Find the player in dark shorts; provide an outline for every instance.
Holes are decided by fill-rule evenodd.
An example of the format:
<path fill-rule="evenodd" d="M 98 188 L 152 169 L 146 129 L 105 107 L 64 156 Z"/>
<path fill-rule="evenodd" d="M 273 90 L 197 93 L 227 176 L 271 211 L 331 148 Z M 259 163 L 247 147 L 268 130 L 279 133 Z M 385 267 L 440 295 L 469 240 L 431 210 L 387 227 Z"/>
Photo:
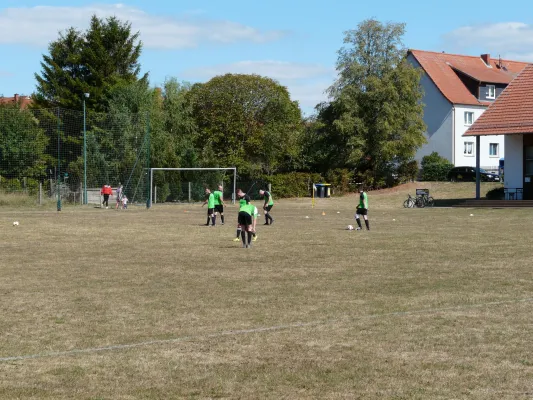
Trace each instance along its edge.
<path fill-rule="evenodd" d="M 362 229 L 362 225 L 360 221 L 360 216 L 362 215 L 365 222 L 365 223 L 367 230 L 370 230 L 368 218 L 368 199 L 367 194 L 362 187 L 360 190 L 360 199 L 357 210 L 356 211 L 355 218 L 358 225 L 357 230 L 361 230 Z"/>
<path fill-rule="evenodd" d="M 223 199 L 223 187 L 222 185 L 218 185 L 218 190 L 217 190 L 213 192 L 215 205 L 214 204 L 215 219 L 216 221 L 216 213 L 218 212 L 220 216 L 221 220 L 221 224 L 224 225 L 224 204 L 225 206 Z"/>
<path fill-rule="evenodd" d="M 239 208 L 245 205 L 250 202 L 250 197 L 240 189 L 237 189 L 236 193 L 238 201 L 239 201 Z M 241 240 L 241 235 L 242 229 L 239 223 L 237 226 L 237 231 L 236 238 L 233 239 L 233 241 L 237 242 Z"/>
<path fill-rule="evenodd" d="M 209 223 L 211 219 L 212 225 L 213 226 L 215 226 L 216 222 L 216 218 L 214 210 L 215 205 L 214 194 L 212 193 L 211 192 L 209 188 L 206 188 L 205 191 L 206 197 L 207 197 L 202 206 L 208 205 L 207 216 L 207 222 L 204 226 L 209 226 Z"/>
<path fill-rule="evenodd" d="M 247 200 L 243 206 L 241 203 L 238 216 L 238 223 L 241 230 L 241 239 L 242 237 L 243 248 L 251 248 L 252 236 L 253 215 L 255 207 Z"/>
<path fill-rule="evenodd" d="M 274 221 L 274 220 L 270 214 L 270 212 L 274 204 L 273 198 L 270 192 L 264 190 L 260 190 L 259 192 L 260 196 L 263 196 L 264 200 L 263 211 L 264 209 L 265 217 L 265 224 L 263 225 L 272 225 Z"/>

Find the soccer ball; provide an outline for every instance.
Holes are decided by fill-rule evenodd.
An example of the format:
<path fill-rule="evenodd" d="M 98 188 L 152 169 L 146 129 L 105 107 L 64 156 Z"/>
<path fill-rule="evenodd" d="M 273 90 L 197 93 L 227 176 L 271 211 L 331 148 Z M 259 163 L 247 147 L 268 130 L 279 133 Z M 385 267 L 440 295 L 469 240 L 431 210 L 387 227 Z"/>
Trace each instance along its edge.
<path fill-rule="evenodd" d="M 14 221 L 13 224 L 13 226 L 18 226 L 19 224 L 19 222 L 18 221 Z"/>
<path fill-rule="evenodd" d="M 354 230 L 354 227 L 352 225 L 348 225 L 347 228 L 347 230 L 351 230 L 349 231 Z"/>

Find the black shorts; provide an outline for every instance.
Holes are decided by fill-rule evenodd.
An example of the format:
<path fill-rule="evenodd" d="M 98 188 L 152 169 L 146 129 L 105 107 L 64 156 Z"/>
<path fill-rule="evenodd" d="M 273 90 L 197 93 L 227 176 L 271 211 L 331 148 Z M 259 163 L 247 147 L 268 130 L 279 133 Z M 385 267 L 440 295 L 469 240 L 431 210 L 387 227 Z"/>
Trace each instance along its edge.
<path fill-rule="evenodd" d="M 219 212 L 221 215 L 224 211 L 224 206 L 222 205 L 215 205 L 215 209 L 214 207 L 215 212 Z"/>
<path fill-rule="evenodd" d="M 361 215 L 368 215 L 368 209 L 362 208 L 357 208 L 356 213 L 356 214 Z"/>
<path fill-rule="evenodd" d="M 272 209 L 273 205 L 270 205 L 266 206 L 265 210 L 268 212 Z"/>
<path fill-rule="evenodd" d="M 208 208 L 207 211 L 207 215 L 213 215 L 214 213 L 214 209 L 212 208 Z"/>
<path fill-rule="evenodd" d="M 242 226 L 251 226 L 252 224 L 252 216 L 249 214 L 243 211 L 240 211 L 238 215 L 238 224 Z"/>

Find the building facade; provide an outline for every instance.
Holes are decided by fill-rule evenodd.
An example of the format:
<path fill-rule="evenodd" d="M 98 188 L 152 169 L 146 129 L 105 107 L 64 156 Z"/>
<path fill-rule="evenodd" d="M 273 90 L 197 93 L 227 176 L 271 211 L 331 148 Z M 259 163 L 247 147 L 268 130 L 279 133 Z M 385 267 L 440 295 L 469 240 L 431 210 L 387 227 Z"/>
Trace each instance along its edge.
<path fill-rule="evenodd" d="M 409 50 L 407 58 L 410 63 L 424 72 L 421 82 L 424 92 L 424 120 L 427 126 L 426 136 L 427 142 L 417 153 L 415 159 L 420 162 L 424 156 L 437 152 L 456 166 L 465 166 L 476 167 L 476 146 L 473 138 L 463 137 L 465 133 L 483 113 L 498 97 L 511 81 L 523 70 L 527 63 L 499 59 L 491 59 L 490 55 L 485 54 L 478 57 L 416 50 Z M 495 135 L 489 137 L 481 137 L 480 156 L 481 168 L 493 171 L 498 171 L 499 161 L 505 155 L 505 144 L 503 136 Z"/>

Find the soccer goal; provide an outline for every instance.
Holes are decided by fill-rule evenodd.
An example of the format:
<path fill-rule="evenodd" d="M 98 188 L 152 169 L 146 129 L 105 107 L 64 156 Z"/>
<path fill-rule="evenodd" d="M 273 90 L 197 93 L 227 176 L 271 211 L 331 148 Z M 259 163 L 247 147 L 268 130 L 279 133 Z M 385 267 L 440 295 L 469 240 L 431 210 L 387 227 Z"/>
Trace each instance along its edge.
<path fill-rule="evenodd" d="M 231 201 L 235 205 L 237 171 L 235 167 L 230 167 L 226 168 L 149 168 L 150 180 L 149 196 L 147 204 L 148 208 L 152 207 L 153 203 L 157 203 L 157 197 L 161 198 L 161 191 L 165 190 L 163 197 L 166 197 L 166 193 L 172 189 L 178 187 L 180 201 L 189 202 L 193 202 L 198 200 L 198 195 L 203 197 L 204 185 L 206 184 L 210 185 L 212 190 L 216 190 L 215 184 L 222 183 L 221 177 L 225 177 L 225 172 L 232 172 L 233 176 L 232 183 L 233 187 L 231 193 Z M 157 184 L 154 180 L 154 176 L 158 173 L 163 172 L 171 172 L 176 171 L 182 174 L 186 173 L 195 174 L 203 172 L 223 172 L 223 176 L 216 175 L 210 177 L 209 182 L 200 176 L 190 177 L 178 177 L 177 182 L 170 188 L 167 182 L 163 188 L 157 186 Z"/>

